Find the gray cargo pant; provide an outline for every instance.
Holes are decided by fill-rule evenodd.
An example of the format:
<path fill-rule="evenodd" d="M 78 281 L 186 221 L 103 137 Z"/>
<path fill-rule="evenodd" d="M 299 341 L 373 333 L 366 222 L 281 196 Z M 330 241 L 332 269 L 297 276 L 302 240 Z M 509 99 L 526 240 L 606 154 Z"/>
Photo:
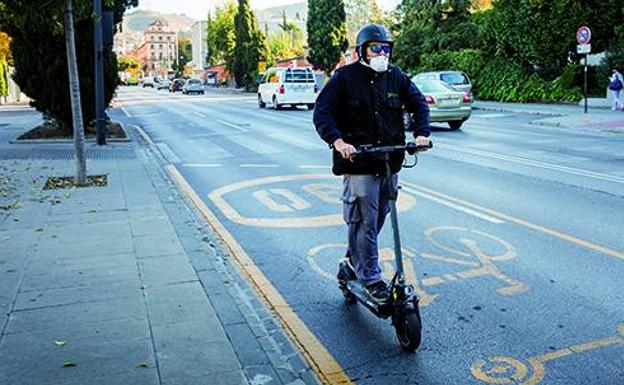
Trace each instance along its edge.
<path fill-rule="evenodd" d="M 386 178 L 370 175 L 344 175 L 343 184 L 343 213 L 344 219 L 348 226 L 348 246 L 347 255 L 350 256 L 358 278 L 363 284 L 368 285 L 380 281 L 383 276 L 378 261 L 378 248 L 377 237 L 383 226 L 386 217 L 390 210 L 388 192 L 388 182 Z M 394 173 L 391 177 L 393 191 L 397 192 L 398 175 Z"/>

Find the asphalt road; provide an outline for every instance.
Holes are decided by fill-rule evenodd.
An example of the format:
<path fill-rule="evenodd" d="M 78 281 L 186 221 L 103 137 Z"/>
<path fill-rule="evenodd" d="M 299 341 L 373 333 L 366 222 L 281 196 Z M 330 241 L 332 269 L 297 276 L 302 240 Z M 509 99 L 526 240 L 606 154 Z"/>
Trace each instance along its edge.
<path fill-rule="evenodd" d="M 360 384 L 470 384 L 474 383 L 555 384 L 624 384 L 624 136 L 611 133 L 572 131 L 528 124 L 536 115 L 476 111 L 460 131 L 448 131 L 443 123 L 432 132 L 435 149 L 419 156 L 417 167 L 401 172 L 400 223 L 409 279 L 419 288 L 424 326 L 423 342 L 416 354 L 402 353 L 389 321 L 375 318 L 362 307 L 345 304 L 333 278 L 344 249 L 346 230 L 341 218 L 340 194 L 341 180 L 330 175 L 330 151 L 318 137 L 311 122 L 312 111 L 259 109 L 253 96 L 210 92 L 205 96 L 171 95 L 164 91 L 124 87 L 116 97 L 126 114 L 132 116 L 218 219 L 353 382 Z M 391 236 L 389 222 L 380 237 L 385 273 L 392 275 Z"/>

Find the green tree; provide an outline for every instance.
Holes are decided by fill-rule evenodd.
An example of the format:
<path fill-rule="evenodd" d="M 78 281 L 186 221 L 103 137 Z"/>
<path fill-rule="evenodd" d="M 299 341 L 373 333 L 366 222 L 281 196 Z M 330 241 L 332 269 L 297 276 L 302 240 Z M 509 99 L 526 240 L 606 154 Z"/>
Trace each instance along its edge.
<path fill-rule="evenodd" d="M 236 45 L 233 59 L 229 64 L 236 80 L 237 86 L 244 87 L 248 90 L 253 90 L 256 86 L 256 80 L 259 70 L 259 63 L 267 61 L 269 54 L 265 36 L 258 28 L 256 20 L 248 0 L 239 0 L 238 12 L 235 18 L 235 25 Z"/>
<path fill-rule="evenodd" d="M 295 23 L 289 22 L 287 18 L 286 11 L 282 9 L 282 21 L 279 25 L 279 27 L 283 32 L 287 32 L 287 33 L 292 31 L 299 30 L 299 29 Z"/>
<path fill-rule="evenodd" d="M 375 23 L 384 24 L 384 16 L 382 11 L 375 0 L 344 0 L 348 35 L 349 43 L 354 46 L 358 31 L 364 26 L 371 23 Z"/>
<path fill-rule="evenodd" d="M 584 22 L 584 18 L 580 2 L 576 0 L 559 0 L 555 1 L 537 0 L 532 1 L 516 0 L 499 0 L 494 3 L 494 7 L 488 11 L 488 16 L 483 19 L 485 25 L 481 28 L 484 38 L 482 45 L 485 52 L 495 54 L 510 59 L 519 64 L 528 72 L 536 71 L 541 77 L 547 80 L 551 80 L 559 76 L 569 61 L 570 54 L 575 51 L 576 43 L 574 36 L 576 31 Z"/>
<path fill-rule="evenodd" d="M 472 48 L 478 34 L 477 26 L 472 21 L 470 12 L 471 6 L 471 0 L 403 0 L 399 8 L 399 13 L 401 18 L 399 27 L 400 33 L 397 43 L 398 48 L 397 57 L 407 62 L 414 60 L 407 57 L 414 51 L 424 54 L 438 52 L 442 50 L 458 50 L 466 48 Z M 404 30 L 410 33 L 403 34 Z M 415 48 L 409 49 L 410 45 Z"/>
<path fill-rule="evenodd" d="M 288 58 L 298 57 L 304 54 L 304 49 L 303 45 L 304 41 L 303 34 L 301 31 L 294 33 L 283 32 L 272 34 L 268 39 L 268 44 L 271 61 Z"/>
<path fill-rule="evenodd" d="M 5 56 L 0 55 L 0 97 L 7 96 L 8 94 L 8 64 Z"/>
<path fill-rule="evenodd" d="M 207 43 L 207 64 L 214 65 L 231 62 L 236 44 L 236 36 L 234 30 L 234 21 L 238 8 L 235 2 L 231 1 L 221 7 L 217 7 L 214 17 L 209 16 L 208 18 L 206 39 Z"/>
<path fill-rule="evenodd" d="M 178 56 L 177 60 L 173 62 L 171 66 L 174 71 L 176 71 L 175 77 L 182 77 L 184 70 L 185 66 L 192 60 L 192 43 L 190 38 L 186 37 L 180 37 L 178 40 Z"/>
<path fill-rule="evenodd" d="M 24 93 L 32 99 L 31 104 L 47 118 L 56 120 L 69 136 L 73 126 L 70 91 L 67 86 L 69 82 L 67 57 L 58 53 L 65 52 L 66 47 L 64 25 L 65 2 L 57 0 L 50 2 L 26 2 L 19 0 L 2 0 L 5 8 L 0 14 L 0 29 L 10 35 L 12 39 L 11 45 L 15 67 L 14 79 Z M 75 30 L 81 33 L 76 34 L 77 67 L 80 74 L 81 105 L 83 114 L 82 121 L 85 126 L 94 118 L 95 113 L 92 0 L 77 0 L 74 5 Z M 116 57 L 111 47 L 104 47 L 105 106 L 109 104 L 118 82 Z M 114 7 L 114 20 L 122 20 L 124 6 L 136 4 L 136 0 L 105 0 L 105 4 Z M 42 4 L 48 5 L 45 9 L 40 8 Z"/>
<path fill-rule="evenodd" d="M 348 47 L 346 16 L 344 4 L 343 0 L 308 0 L 308 18 L 307 23 L 309 54 L 308 61 L 313 64 L 314 68 L 323 71 L 328 74 L 334 69 L 340 60 L 342 54 Z"/>
<path fill-rule="evenodd" d="M 273 62 L 276 60 L 301 56 L 304 52 L 305 36 L 302 30 L 294 23 L 288 20 L 285 9 L 282 12 L 282 21 L 279 25 L 281 32 L 270 34 L 266 33 L 269 52 L 269 62 Z M 265 27 L 268 31 L 268 27 L 265 23 Z"/>
<path fill-rule="evenodd" d="M 118 59 L 118 67 L 120 71 L 125 71 L 131 69 L 139 69 L 140 65 L 139 61 L 135 57 L 127 56 L 120 56 Z"/>
<path fill-rule="evenodd" d="M 11 59 L 11 52 L 9 47 L 10 43 L 10 38 L 6 33 L 0 32 L 0 97 L 8 95 L 8 66 Z M 2 10 L 2 5 L 0 2 L 0 13 Z"/>

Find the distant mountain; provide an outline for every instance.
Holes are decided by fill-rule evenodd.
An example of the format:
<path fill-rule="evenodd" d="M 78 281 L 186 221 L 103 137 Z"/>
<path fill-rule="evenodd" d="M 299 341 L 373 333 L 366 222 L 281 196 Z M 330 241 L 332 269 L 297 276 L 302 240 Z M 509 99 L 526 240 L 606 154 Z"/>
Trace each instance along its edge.
<path fill-rule="evenodd" d="M 124 15 L 123 25 L 124 31 L 135 32 L 142 32 L 154 21 L 159 18 L 165 21 L 173 32 L 183 32 L 190 31 L 192 24 L 197 21 L 183 14 L 165 14 L 154 11 L 141 10 L 137 10 L 133 12 L 129 12 Z"/>

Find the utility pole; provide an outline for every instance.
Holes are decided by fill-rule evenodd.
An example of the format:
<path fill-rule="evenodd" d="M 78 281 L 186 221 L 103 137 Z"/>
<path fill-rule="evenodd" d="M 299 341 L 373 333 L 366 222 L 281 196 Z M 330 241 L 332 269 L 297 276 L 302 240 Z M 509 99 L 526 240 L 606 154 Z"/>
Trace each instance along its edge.
<path fill-rule="evenodd" d="M 95 63 L 95 95 L 96 131 L 97 145 L 106 145 L 106 127 L 104 107 L 104 85 L 103 62 L 102 22 L 102 4 L 101 0 L 93 0 L 94 26 L 94 41 Z"/>

